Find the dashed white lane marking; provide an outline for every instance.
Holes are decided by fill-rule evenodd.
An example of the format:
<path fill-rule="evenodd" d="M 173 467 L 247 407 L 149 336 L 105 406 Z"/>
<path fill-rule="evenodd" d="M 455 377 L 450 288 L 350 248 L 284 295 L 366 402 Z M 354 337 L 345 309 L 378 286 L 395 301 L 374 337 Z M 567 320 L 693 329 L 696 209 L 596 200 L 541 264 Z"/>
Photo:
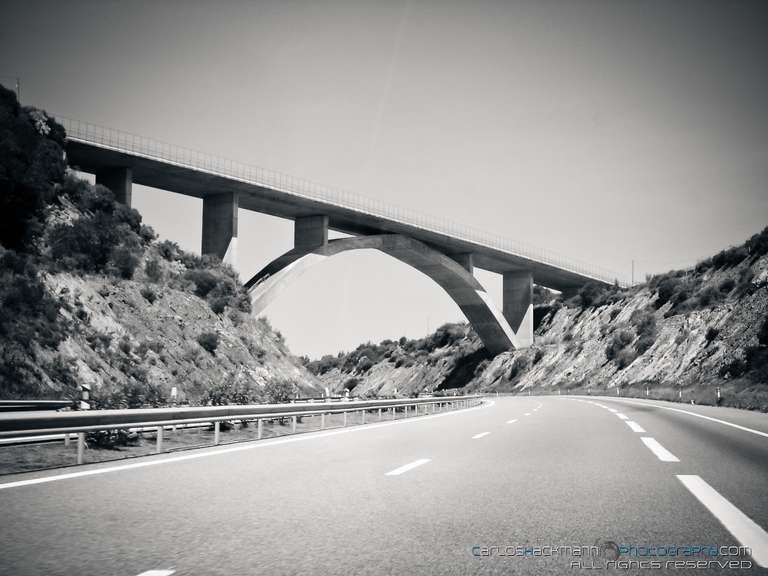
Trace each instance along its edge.
<path fill-rule="evenodd" d="M 170 576 L 175 573 L 175 570 L 150 570 L 137 575 L 140 576 Z"/>
<path fill-rule="evenodd" d="M 415 468 L 425 464 L 432 460 L 427 458 L 423 458 L 402 466 L 390 471 L 385 474 L 387 476 L 397 476 L 409 471 Z"/>
<path fill-rule="evenodd" d="M 676 475 L 681 482 L 722 524 L 742 545 L 751 549 L 751 556 L 760 567 L 768 567 L 768 533 L 760 526 L 742 512 L 701 478 L 697 475 Z"/>
<path fill-rule="evenodd" d="M 622 413 L 616 413 L 616 416 L 621 419 L 624 420 L 629 420 L 629 417 Z"/>
<path fill-rule="evenodd" d="M 473 436 L 472 435 L 472 439 L 479 439 L 484 437 L 490 434 L 490 432 L 486 432 L 479 433 Z"/>
<path fill-rule="evenodd" d="M 646 406 L 651 406 L 657 408 L 681 413 L 711 421 L 737 429 L 755 434 L 764 437 L 768 438 L 768 433 L 750 428 L 720 419 L 681 409 L 647 402 L 627 400 L 618 400 L 616 401 Z"/>
<path fill-rule="evenodd" d="M 625 423 L 635 432 L 641 433 L 645 433 L 647 431 L 640 426 L 640 425 L 635 422 L 630 420 L 626 420 Z"/>
<path fill-rule="evenodd" d="M 524 413 L 524 416 L 529 416 L 532 414 L 530 413 Z"/>
<path fill-rule="evenodd" d="M 516 420 L 518 419 L 512 419 L 505 422 L 508 424 L 512 424 L 518 421 Z"/>
<path fill-rule="evenodd" d="M 658 459 L 664 462 L 679 462 L 679 459 L 670 452 L 652 437 L 641 437 L 642 442 L 656 455 Z"/>
<path fill-rule="evenodd" d="M 57 481 L 139 468 L 184 461 L 268 447 L 290 443 L 307 441 L 339 435 L 377 429 L 388 426 L 419 423 L 435 418 L 455 416 L 495 406 L 494 400 L 476 407 L 415 418 L 374 424 L 331 431 L 302 434 L 294 437 L 280 438 L 273 440 L 263 440 L 225 448 L 213 449 L 171 457 L 154 459 L 127 464 L 89 469 L 81 471 L 34 478 L 0 484 L 0 490 L 5 489 L 40 484 Z"/>

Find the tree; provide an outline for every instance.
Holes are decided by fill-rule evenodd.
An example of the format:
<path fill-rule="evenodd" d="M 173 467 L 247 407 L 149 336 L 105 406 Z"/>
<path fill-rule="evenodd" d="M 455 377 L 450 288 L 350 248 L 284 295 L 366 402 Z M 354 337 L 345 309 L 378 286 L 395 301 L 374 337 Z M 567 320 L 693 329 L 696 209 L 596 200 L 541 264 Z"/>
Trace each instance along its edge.
<path fill-rule="evenodd" d="M 294 398 L 296 391 L 296 386 L 294 382 L 285 378 L 275 378 L 266 382 L 264 389 L 264 400 L 268 403 L 284 403 L 288 402 Z"/>
<path fill-rule="evenodd" d="M 55 195 L 55 184 L 60 183 L 64 177 L 66 166 L 63 155 L 64 129 L 41 111 L 20 106 L 14 92 L 0 85 L 0 245 L 19 251 L 28 251 L 32 249 L 32 241 L 42 228 L 40 222 L 44 207 Z"/>

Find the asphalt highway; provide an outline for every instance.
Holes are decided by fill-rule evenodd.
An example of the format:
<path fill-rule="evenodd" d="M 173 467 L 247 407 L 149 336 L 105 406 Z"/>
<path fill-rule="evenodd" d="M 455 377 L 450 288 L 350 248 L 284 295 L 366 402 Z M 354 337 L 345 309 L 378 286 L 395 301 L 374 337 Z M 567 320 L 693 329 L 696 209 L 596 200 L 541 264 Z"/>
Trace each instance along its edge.
<path fill-rule="evenodd" d="M 491 398 L 481 407 L 456 412 L 113 463 L 0 477 L 0 575 L 174 576 L 178 575 L 401 574 L 768 574 L 768 415 L 742 411 L 620 399 L 564 397 Z"/>

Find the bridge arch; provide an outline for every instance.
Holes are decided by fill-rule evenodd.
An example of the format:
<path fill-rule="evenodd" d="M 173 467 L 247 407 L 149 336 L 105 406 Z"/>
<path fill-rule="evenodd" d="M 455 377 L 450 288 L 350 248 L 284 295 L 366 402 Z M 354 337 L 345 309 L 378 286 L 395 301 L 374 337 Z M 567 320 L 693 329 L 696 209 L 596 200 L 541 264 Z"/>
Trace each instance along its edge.
<path fill-rule="evenodd" d="M 315 247 L 298 246 L 274 260 L 249 280 L 245 285 L 251 297 L 253 313 L 257 314 L 266 308 L 289 283 L 311 267 L 337 254 L 351 250 L 376 249 L 418 270 L 436 282 L 457 304 L 489 351 L 495 354 L 518 347 L 517 337 L 502 313 L 493 303 L 484 288 L 470 272 L 451 258 L 415 239 L 395 234 L 383 234 L 336 239 Z"/>

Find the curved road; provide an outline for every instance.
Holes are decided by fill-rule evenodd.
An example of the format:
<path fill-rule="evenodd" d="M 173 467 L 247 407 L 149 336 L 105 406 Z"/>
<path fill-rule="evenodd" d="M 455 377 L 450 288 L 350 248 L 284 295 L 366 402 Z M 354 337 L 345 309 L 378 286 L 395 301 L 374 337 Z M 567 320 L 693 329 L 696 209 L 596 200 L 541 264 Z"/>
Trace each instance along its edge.
<path fill-rule="evenodd" d="M 612 574 L 763 574 L 768 560 L 768 415 L 733 410 L 606 398 L 518 397 L 490 399 L 484 406 L 465 411 L 108 464 L 8 476 L 0 478 L 0 575 L 73 574 L 128 576 L 298 574 L 596 574 L 619 550 L 618 564 L 608 564 Z M 736 555 L 741 544 L 751 546 L 752 555 Z"/>

